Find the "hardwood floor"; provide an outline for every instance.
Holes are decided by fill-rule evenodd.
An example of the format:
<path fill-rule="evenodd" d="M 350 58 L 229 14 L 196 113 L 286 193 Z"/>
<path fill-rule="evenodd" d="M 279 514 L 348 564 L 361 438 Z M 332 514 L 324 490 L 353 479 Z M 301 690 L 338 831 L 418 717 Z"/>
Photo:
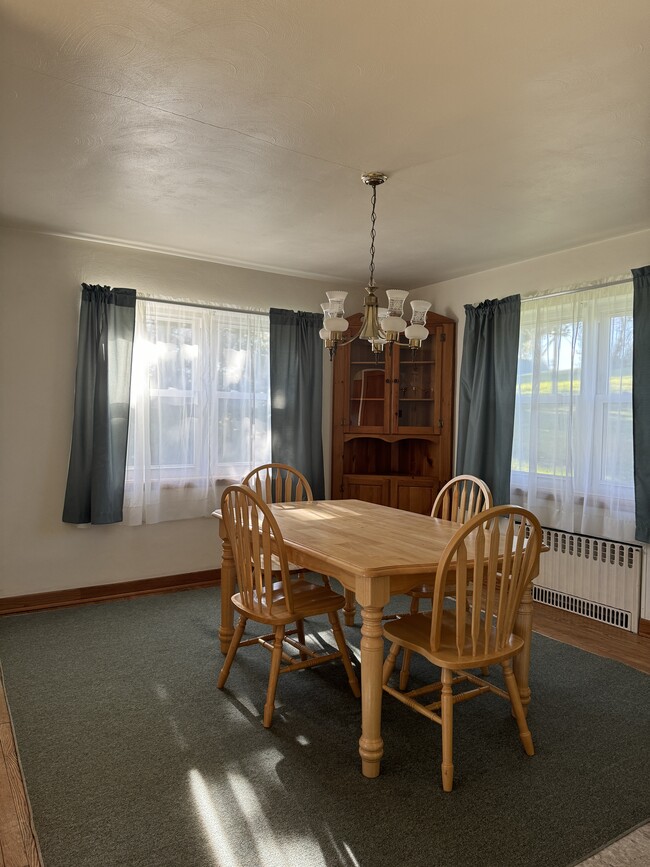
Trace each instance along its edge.
<path fill-rule="evenodd" d="M 0 867 L 42 867 L 18 760 L 2 682 L 0 679 Z M 534 630 L 544 635 L 596 654 L 622 662 L 650 675 L 650 636 L 639 636 L 614 627 L 606 626 L 576 615 L 536 603 L 534 607 Z M 607 861 L 608 867 L 618 863 L 622 866 L 630 861 Z"/>
<path fill-rule="evenodd" d="M 650 636 L 633 634 L 617 627 L 610 626 L 539 603 L 534 603 L 533 630 L 539 633 L 598 655 L 619 661 L 650 675 Z"/>
<path fill-rule="evenodd" d="M 0 678 L 0 867 L 41 867 L 41 861 L 26 796 L 4 692 L 4 686 Z"/>

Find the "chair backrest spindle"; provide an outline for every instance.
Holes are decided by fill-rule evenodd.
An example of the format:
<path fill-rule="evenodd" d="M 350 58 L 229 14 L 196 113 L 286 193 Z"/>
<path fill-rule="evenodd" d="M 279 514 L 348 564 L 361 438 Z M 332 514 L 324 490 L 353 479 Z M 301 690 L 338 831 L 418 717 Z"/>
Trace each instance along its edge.
<path fill-rule="evenodd" d="M 450 576 L 454 576 L 456 585 L 456 646 L 459 655 L 479 656 L 503 649 L 510 639 L 523 594 L 532 580 L 541 548 L 542 533 L 539 521 L 530 511 L 513 505 L 491 507 L 472 517 L 461 527 L 447 545 L 440 559 L 434 586 L 430 640 L 432 652 L 440 648 L 445 589 Z M 471 610 L 468 618 L 466 611 L 468 594 Z"/>

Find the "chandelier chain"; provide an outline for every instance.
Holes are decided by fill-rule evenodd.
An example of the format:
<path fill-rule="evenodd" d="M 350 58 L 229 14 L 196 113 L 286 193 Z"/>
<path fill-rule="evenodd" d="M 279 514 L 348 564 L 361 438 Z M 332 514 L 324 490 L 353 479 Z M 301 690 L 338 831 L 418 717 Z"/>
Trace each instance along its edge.
<path fill-rule="evenodd" d="M 371 239 L 370 252 L 370 264 L 369 268 L 370 274 L 369 287 L 374 287 L 374 273 L 375 267 L 374 263 L 376 230 L 375 229 L 376 215 L 375 211 L 376 201 L 376 185 L 373 184 L 371 201 L 372 205 L 371 220 L 371 230 L 370 235 Z"/>

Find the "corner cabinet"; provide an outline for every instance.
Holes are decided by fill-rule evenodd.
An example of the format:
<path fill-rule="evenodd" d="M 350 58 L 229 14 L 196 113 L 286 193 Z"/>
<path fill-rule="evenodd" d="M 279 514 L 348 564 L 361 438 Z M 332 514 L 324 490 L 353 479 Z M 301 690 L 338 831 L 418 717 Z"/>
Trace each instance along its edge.
<path fill-rule="evenodd" d="M 358 499 L 425 514 L 429 513 L 438 490 L 451 477 L 455 336 L 455 324 L 453 320 L 430 312 L 427 317 L 428 338 L 416 352 L 407 346 L 387 345 L 383 353 L 374 355 L 367 341 L 356 340 L 338 349 L 334 360 L 332 458 L 332 497 Z M 352 337 L 361 327 L 361 313 L 349 318 L 350 326 L 346 338 Z"/>

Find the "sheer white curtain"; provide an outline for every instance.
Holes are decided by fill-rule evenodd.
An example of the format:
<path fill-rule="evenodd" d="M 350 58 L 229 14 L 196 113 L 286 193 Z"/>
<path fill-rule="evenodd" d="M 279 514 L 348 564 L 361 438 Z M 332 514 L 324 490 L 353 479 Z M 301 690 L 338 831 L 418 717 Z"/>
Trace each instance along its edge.
<path fill-rule="evenodd" d="M 632 282 L 621 285 L 583 290 L 546 298 L 542 296 L 522 303 L 511 483 L 512 501 L 525 505 L 537 515 L 544 526 L 625 541 L 634 541 L 632 418 Z"/>
<path fill-rule="evenodd" d="M 269 321 L 267 316 L 138 300 L 134 341 L 124 513 L 124 521 L 133 525 L 209 515 L 217 506 L 224 486 L 239 481 L 251 467 L 270 461 Z"/>

